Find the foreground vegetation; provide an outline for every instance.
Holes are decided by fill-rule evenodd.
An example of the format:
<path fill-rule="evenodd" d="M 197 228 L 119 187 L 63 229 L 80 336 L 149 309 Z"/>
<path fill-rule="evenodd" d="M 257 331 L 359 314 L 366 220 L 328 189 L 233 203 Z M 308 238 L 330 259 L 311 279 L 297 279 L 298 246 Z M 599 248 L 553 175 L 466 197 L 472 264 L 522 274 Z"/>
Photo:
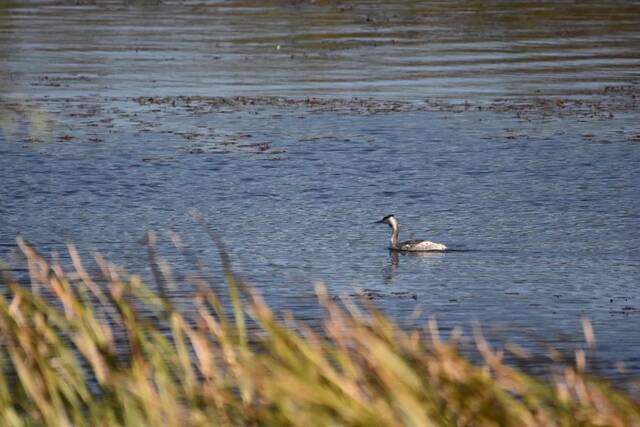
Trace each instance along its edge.
<path fill-rule="evenodd" d="M 164 296 L 169 271 L 150 245 L 151 264 L 160 291 L 153 293 L 138 280 L 97 255 L 100 273 L 89 276 L 73 246 L 69 248 L 75 271 L 65 272 L 59 263 L 47 261 L 23 240 L 17 241 L 28 262 L 32 285 L 24 288 L 5 274 L 0 281 L 5 295 L 0 300 L 0 425 L 5 426 L 121 426 L 301 425 L 419 426 L 442 425 L 545 425 L 640 425 L 639 403 L 602 380 L 584 374 L 581 361 L 542 381 L 504 364 L 478 332 L 475 338 L 484 360 L 483 366 L 474 365 L 457 351 L 456 335 L 442 342 L 433 321 L 426 332 L 401 331 L 371 307 L 363 312 L 348 303 L 338 306 L 318 285 L 317 296 L 326 313 L 320 333 L 290 319 L 279 321 L 259 297 L 234 276 L 219 239 L 212 235 L 221 249 L 226 284 L 223 292 L 214 292 L 214 285 L 195 278 L 199 286 L 189 318 L 177 311 Z"/>

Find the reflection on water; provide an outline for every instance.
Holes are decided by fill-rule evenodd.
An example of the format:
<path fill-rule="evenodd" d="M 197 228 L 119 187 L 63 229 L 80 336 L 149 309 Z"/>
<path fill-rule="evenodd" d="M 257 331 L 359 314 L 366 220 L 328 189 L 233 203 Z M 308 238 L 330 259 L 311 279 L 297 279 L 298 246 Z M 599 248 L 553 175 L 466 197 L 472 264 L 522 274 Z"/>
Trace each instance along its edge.
<path fill-rule="evenodd" d="M 436 259 L 440 259 L 445 257 L 445 253 L 441 252 L 401 252 L 393 250 L 389 250 L 389 264 L 382 269 L 383 275 L 383 281 L 388 284 L 393 284 L 395 274 L 400 264 L 400 257 L 411 257 L 427 259 L 432 262 Z"/>
<path fill-rule="evenodd" d="M 12 72 L 21 86 L 1 88 L 5 92 L 23 91 L 34 96 L 83 94 L 136 95 L 198 95 L 369 96 L 417 99 L 437 97 L 468 98 L 538 95 L 589 95 L 605 87 L 638 82 L 640 61 L 640 3 L 632 1 L 567 3 L 527 1 L 506 2 L 500 1 L 478 2 L 452 1 L 248 2 L 247 1 L 203 2 L 168 1 L 134 2 L 114 1 L 75 5 L 75 1 L 20 3 L 1 12 L 8 23 L 0 25 L 0 48 L 3 52 L 3 68 Z"/>

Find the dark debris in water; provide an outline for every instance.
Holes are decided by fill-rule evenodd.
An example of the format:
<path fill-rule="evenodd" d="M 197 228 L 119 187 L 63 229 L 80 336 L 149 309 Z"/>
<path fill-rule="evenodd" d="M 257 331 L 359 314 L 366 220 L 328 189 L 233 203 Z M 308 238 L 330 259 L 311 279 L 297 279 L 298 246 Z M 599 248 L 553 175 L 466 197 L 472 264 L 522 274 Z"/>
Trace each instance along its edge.
<path fill-rule="evenodd" d="M 228 154 L 257 155 L 266 160 L 284 160 L 288 154 L 276 136 L 262 134 L 256 130 L 234 129 L 225 124 L 231 121 L 242 121 L 247 114 L 278 120 L 307 117 L 311 114 L 338 114 L 361 115 L 394 114 L 414 112 L 432 112 L 458 114 L 490 113 L 505 114 L 522 122 L 535 123 L 568 118 L 587 123 L 613 119 L 616 115 L 640 112 L 640 84 L 605 87 L 600 94 L 581 99 L 532 97 L 519 99 L 511 98 L 472 102 L 435 99 L 416 101 L 404 101 L 368 98 L 337 98 L 253 96 L 218 97 L 194 96 L 150 97 L 98 97 L 44 98 L 25 100 L 0 99 L 1 129 L 7 139 L 31 143 L 53 141 L 68 143 L 110 143 L 127 138 L 139 138 L 146 141 L 168 141 L 176 146 L 176 154 Z M 580 136 L 585 142 L 603 144 L 622 139 L 631 142 L 640 142 L 640 135 L 637 128 L 620 129 L 621 135 L 601 134 L 593 126 L 581 130 Z M 482 136 L 491 139 L 497 138 L 509 142 L 549 136 L 538 131 L 534 136 L 530 130 L 516 125 L 494 135 Z M 347 141 L 352 140 L 336 134 L 306 135 L 296 140 L 301 143 L 321 143 L 329 141 Z"/>
<path fill-rule="evenodd" d="M 417 300 L 418 298 L 417 294 L 410 292 L 406 291 L 402 291 L 386 292 L 368 289 L 363 289 L 356 292 L 349 294 L 345 296 L 334 296 L 333 299 L 335 300 L 347 298 L 348 299 L 362 300 L 366 300 L 373 301 L 371 300 L 402 299 L 406 299 Z"/>
<path fill-rule="evenodd" d="M 614 87 L 606 87 L 599 96 L 578 99 L 553 97 L 553 98 L 536 97 L 499 99 L 479 102 L 441 100 L 405 101 L 383 100 L 371 98 L 319 98 L 315 97 L 295 98 L 262 96 L 214 97 L 189 96 L 167 97 L 140 97 L 134 99 L 141 106 L 151 105 L 189 109 L 196 114 L 218 110 L 227 111 L 246 111 L 254 107 L 274 107 L 281 108 L 292 107 L 303 108 L 310 112 L 347 112 L 353 114 L 375 114 L 401 112 L 427 111 L 456 113 L 480 111 L 489 111 L 499 113 L 511 113 L 523 119 L 532 119 L 552 116 L 559 117 L 612 118 L 616 112 L 636 112 L 640 110 L 640 85 L 626 85 Z"/>

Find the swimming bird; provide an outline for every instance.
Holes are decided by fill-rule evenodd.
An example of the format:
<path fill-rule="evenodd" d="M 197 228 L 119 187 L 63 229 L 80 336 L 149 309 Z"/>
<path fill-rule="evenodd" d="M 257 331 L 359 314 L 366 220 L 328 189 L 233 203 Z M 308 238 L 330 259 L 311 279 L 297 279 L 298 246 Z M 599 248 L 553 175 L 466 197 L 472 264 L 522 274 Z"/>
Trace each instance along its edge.
<path fill-rule="evenodd" d="M 399 223 L 395 216 L 392 214 L 386 216 L 375 223 L 384 223 L 389 225 L 392 229 L 392 234 L 389 249 L 399 251 L 419 252 L 436 251 L 446 251 L 447 247 L 446 245 L 425 240 L 410 240 L 402 242 L 399 242 Z"/>

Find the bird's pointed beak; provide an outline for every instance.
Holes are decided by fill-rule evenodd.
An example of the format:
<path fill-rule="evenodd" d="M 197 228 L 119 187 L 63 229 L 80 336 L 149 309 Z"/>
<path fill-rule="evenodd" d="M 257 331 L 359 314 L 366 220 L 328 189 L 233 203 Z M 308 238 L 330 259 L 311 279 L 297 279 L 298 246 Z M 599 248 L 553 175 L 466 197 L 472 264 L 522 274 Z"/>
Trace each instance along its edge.
<path fill-rule="evenodd" d="M 383 223 L 384 220 L 380 220 L 378 221 L 374 221 L 373 224 Z"/>

